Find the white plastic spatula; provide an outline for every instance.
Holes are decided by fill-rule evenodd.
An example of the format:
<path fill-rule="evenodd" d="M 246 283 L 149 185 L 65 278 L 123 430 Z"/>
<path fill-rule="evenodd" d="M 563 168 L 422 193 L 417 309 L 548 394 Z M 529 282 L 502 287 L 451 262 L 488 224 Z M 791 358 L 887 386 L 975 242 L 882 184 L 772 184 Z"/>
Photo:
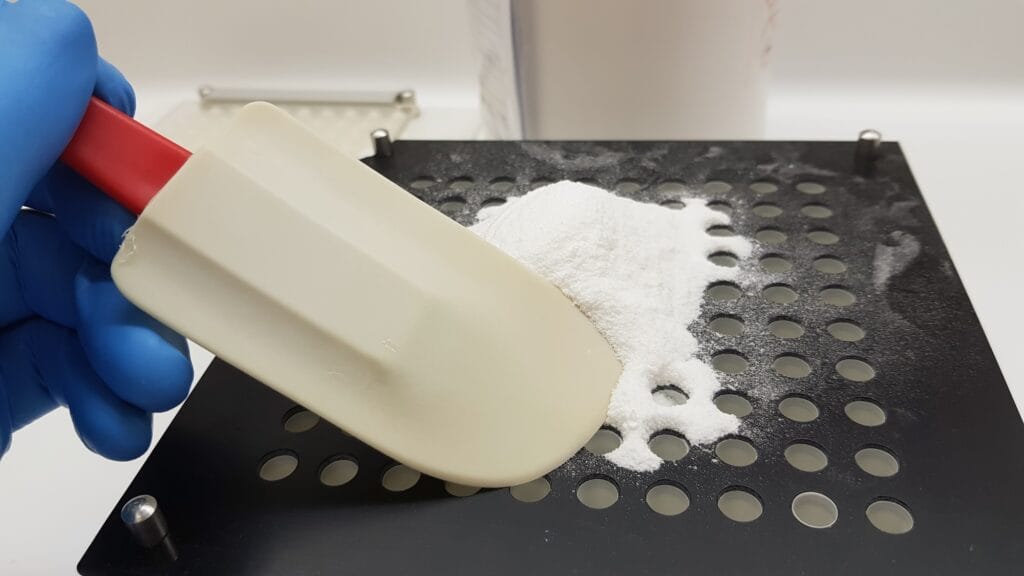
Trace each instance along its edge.
<path fill-rule="evenodd" d="M 230 127 L 193 155 L 95 99 L 61 159 L 139 216 L 111 265 L 114 281 L 127 298 L 147 312 L 288 397 L 397 460 L 430 475 L 464 484 L 485 487 L 512 485 L 538 477 L 571 457 L 603 422 L 610 394 L 621 368 L 608 344 L 556 287 L 354 159 L 346 157 L 273 106 L 262 103 L 247 105 Z"/>

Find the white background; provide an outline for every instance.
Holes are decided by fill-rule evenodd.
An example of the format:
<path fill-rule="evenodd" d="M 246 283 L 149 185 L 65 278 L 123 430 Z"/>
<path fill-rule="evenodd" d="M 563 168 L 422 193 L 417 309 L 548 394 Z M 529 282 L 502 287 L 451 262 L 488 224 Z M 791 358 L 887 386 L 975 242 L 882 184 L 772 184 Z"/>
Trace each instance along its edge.
<path fill-rule="evenodd" d="M 1020 171 L 1024 120 L 1024 44 L 1018 27 L 1024 20 L 1024 1 L 1014 0 L 959 2 L 860 0 L 783 0 L 777 20 L 765 137 L 775 139 L 852 139 L 862 127 L 878 128 L 888 140 L 900 140 L 1018 403 L 1024 399 L 1024 361 L 1015 346 L 1024 308 L 1016 294 L 1023 285 L 1018 229 L 1024 216 L 1024 178 Z M 153 123 L 200 84 L 371 89 L 416 88 L 425 114 L 405 135 L 420 138 L 473 138 L 477 132 L 476 62 L 463 0 L 344 2 L 312 1 L 137 2 L 88 0 L 80 2 L 93 19 L 103 53 L 124 71 L 138 89 L 140 119 Z M 116 464 L 92 455 L 78 443 L 66 414 L 57 411 L 16 434 L 11 451 L 0 462 L 0 574 L 69 574 L 105 517 L 144 460 Z M 162 433 L 173 413 L 157 415 L 155 428 Z M 195 357 L 201 369 L 210 357 L 201 351 Z"/>

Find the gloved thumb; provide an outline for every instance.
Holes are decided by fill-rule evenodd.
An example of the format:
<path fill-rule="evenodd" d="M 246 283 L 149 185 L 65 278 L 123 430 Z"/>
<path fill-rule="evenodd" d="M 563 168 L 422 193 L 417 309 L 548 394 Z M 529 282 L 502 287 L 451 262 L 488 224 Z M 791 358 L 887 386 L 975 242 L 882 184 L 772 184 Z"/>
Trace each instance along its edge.
<path fill-rule="evenodd" d="M 97 50 L 91 22 L 79 8 L 64 0 L 33 0 L 17 2 L 0 2 L 0 84 L 4 88 L 0 93 L 0 172 L 0 236 L 5 234 L 33 188 L 56 161 L 74 133 L 96 83 L 97 65 Z"/>

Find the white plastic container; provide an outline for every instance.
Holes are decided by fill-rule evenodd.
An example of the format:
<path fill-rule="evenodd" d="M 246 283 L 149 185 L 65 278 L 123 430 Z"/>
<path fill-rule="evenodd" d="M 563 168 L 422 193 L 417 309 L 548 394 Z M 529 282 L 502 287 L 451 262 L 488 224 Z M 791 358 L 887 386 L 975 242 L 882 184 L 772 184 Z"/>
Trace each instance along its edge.
<path fill-rule="evenodd" d="M 775 0 L 513 0 L 508 4 L 516 90 L 518 106 L 521 136 L 530 139 L 733 139 L 756 138 L 762 136 L 767 68 L 771 46 L 771 30 L 776 7 Z M 495 39 L 490 37 L 492 57 L 485 59 L 481 76 L 484 92 L 501 88 L 486 67 L 500 61 L 493 56 Z M 489 1 L 491 14 L 502 14 L 499 0 Z M 508 130 L 492 128 L 491 133 L 502 135 Z"/>

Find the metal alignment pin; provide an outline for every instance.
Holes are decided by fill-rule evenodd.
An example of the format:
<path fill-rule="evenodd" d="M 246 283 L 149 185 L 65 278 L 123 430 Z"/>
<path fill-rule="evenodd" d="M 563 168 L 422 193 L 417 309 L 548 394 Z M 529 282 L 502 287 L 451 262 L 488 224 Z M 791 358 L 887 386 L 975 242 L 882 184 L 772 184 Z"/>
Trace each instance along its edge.
<path fill-rule="evenodd" d="M 869 174 L 873 167 L 874 162 L 877 158 L 879 154 L 879 150 L 882 140 L 882 135 L 877 130 L 867 129 L 859 133 L 858 140 L 855 149 L 854 163 L 856 172 L 863 175 Z"/>
<path fill-rule="evenodd" d="M 397 93 L 395 97 L 395 103 L 401 106 L 414 106 L 416 103 L 416 93 L 412 90 L 404 90 Z"/>
<path fill-rule="evenodd" d="M 392 156 L 393 150 L 392 141 L 389 132 L 385 129 L 376 129 L 371 134 L 371 138 L 373 142 L 374 152 L 375 156 L 380 157 L 388 157 Z"/>
<path fill-rule="evenodd" d="M 148 548 L 155 546 L 166 538 L 168 531 L 167 523 L 162 511 L 159 507 L 157 501 L 153 496 L 144 494 L 132 498 L 123 505 L 120 515 L 122 521 L 139 544 Z"/>

